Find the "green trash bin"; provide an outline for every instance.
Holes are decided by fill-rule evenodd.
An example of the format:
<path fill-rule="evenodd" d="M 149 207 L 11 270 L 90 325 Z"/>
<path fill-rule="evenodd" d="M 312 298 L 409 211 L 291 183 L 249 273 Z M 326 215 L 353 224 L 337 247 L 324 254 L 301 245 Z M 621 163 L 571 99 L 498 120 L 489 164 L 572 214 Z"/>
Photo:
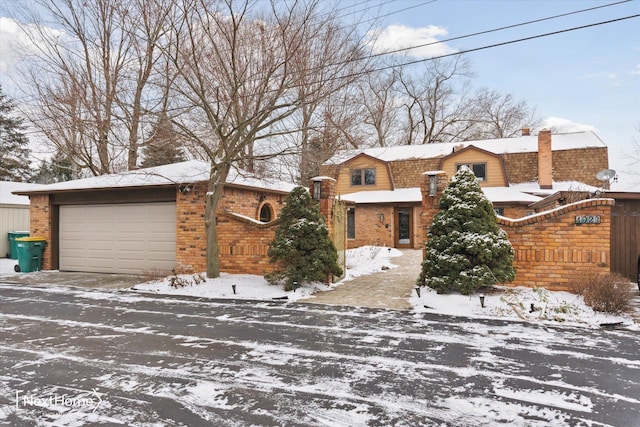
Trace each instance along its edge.
<path fill-rule="evenodd" d="M 7 257 L 11 259 L 18 259 L 18 253 L 16 245 L 16 239 L 18 238 L 29 237 L 29 231 L 14 231 L 12 232 L 8 232 L 9 250 Z"/>
<path fill-rule="evenodd" d="M 29 272 L 40 271 L 42 268 L 42 255 L 44 248 L 46 239 L 39 237 L 23 237 L 16 239 L 16 244 L 18 255 L 18 265 L 14 268 L 16 272 Z"/>

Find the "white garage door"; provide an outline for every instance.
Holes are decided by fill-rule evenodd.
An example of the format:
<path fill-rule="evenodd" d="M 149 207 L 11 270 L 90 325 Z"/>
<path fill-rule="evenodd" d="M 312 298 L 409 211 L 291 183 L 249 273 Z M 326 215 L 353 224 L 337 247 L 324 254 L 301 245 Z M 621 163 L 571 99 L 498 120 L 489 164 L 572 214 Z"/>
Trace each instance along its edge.
<path fill-rule="evenodd" d="M 141 203 L 137 204 L 92 205 L 72 205 L 60 207 L 59 252 L 60 271 L 72 271 L 139 274 L 155 270 L 169 271 L 175 268 L 176 252 L 176 203 Z"/>

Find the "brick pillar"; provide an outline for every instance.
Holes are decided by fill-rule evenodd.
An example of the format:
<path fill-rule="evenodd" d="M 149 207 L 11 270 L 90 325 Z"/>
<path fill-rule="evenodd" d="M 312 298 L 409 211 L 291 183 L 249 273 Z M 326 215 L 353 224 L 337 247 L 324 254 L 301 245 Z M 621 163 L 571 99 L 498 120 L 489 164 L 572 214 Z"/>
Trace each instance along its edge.
<path fill-rule="evenodd" d="M 322 214 L 325 219 L 326 225 L 328 229 L 329 235 L 333 240 L 335 223 L 334 218 L 334 202 L 336 195 L 336 180 L 332 178 L 324 176 L 311 178 L 309 188 L 312 198 L 319 202 L 320 213 Z M 329 274 L 326 279 L 326 284 L 330 285 L 334 278 Z"/>
<path fill-rule="evenodd" d="M 311 196 L 317 201 L 319 202 L 321 214 L 324 216 L 329 231 L 329 235 L 333 236 L 333 213 L 333 205 L 336 194 L 336 180 L 329 177 L 322 176 L 320 177 L 311 178 L 309 188 Z M 318 192 L 318 185 L 319 187 L 319 195 Z"/>
<path fill-rule="evenodd" d="M 42 237 L 46 239 L 46 243 L 42 257 L 42 270 L 50 270 L 53 268 L 52 263 L 53 227 L 53 211 L 54 207 L 49 194 L 33 194 L 29 196 L 30 198 L 30 236 L 35 237 Z"/>
<path fill-rule="evenodd" d="M 540 189 L 552 189 L 553 166 L 552 159 L 552 140 L 551 131 L 546 129 L 540 131 L 538 135 L 538 180 Z"/>
<path fill-rule="evenodd" d="M 442 192 L 448 183 L 448 177 L 445 171 L 430 171 L 422 173 L 420 185 L 422 197 L 421 228 L 425 243 L 427 240 L 427 232 L 433 221 L 435 215 L 439 209 L 439 204 Z M 424 256 L 424 249 L 423 247 L 423 258 Z"/>
<path fill-rule="evenodd" d="M 207 189 L 207 183 L 197 183 L 192 185 L 182 186 L 177 189 L 176 198 L 176 272 L 187 274 L 206 271 L 206 241 L 205 218 L 205 196 Z"/>

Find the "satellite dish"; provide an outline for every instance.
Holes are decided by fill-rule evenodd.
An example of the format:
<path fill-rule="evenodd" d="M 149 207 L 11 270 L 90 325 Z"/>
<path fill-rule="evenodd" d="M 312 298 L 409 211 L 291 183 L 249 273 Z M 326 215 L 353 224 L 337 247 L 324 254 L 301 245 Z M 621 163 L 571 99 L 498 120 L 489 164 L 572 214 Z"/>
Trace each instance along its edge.
<path fill-rule="evenodd" d="M 600 171 L 596 174 L 596 178 L 601 181 L 608 181 L 615 177 L 616 175 L 616 171 L 611 169 L 605 169 Z"/>

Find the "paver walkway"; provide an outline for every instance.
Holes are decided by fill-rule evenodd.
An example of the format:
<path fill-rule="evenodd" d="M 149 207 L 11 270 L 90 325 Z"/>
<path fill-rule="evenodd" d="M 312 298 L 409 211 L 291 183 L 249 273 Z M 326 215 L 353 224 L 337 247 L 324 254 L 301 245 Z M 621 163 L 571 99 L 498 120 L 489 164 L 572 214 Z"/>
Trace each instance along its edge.
<path fill-rule="evenodd" d="M 391 263 L 397 267 L 392 268 L 372 274 L 358 277 L 336 287 L 332 291 L 319 292 L 309 299 L 300 300 L 299 302 L 363 307 L 407 310 L 411 309 L 408 299 L 415 288 L 415 284 L 420 271 L 422 258 L 422 251 L 405 249 L 402 256 L 391 258 Z"/>

